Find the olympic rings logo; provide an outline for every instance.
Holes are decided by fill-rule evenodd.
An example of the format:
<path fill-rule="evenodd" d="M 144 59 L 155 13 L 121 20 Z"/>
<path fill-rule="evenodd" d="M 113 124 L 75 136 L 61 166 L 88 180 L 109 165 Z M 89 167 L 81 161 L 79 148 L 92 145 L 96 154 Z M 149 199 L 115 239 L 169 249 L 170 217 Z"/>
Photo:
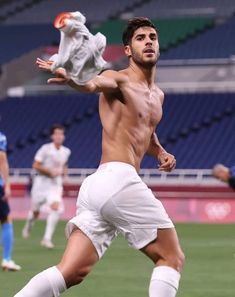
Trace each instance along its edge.
<path fill-rule="evenodd" d="M 215 203 L 216 202 L 210 202 L 212 203 L 208 203 L 205 207 L 205 211 L 209 218 L 212 219 L 220 219 L 220 220 L 225 218 L 231 211 L 231 205 L 228 203 L 223 203 L 219 202 Z"/>

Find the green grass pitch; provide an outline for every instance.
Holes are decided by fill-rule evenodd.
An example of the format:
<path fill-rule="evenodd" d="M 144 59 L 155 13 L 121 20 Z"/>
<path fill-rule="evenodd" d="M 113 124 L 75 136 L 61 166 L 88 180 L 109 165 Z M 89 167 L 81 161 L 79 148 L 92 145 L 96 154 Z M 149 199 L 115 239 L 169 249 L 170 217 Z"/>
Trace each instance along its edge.
<path fill-rule="evenodd" d="M 183 249 L 186 255 L 187 261 L 182 276 L 180 288 L 177 297 L 235 297 L 235 225 L 212 225 L 190 224 L 179 224 L 176 226 Z M 101 261 L 96 266 L 93 271 L 81 285 L 72 288 L 62 295 L 69 297 L 118 297 L 122 296 L 131 297 L 141 297 L 148 296 L 148 288 L 149 280 L 152 270 L 152 263 L 143 254 L 128 247 L 124 239 L 120 237 L 114 241 L 110 248 Z M 54 241 L 56 245 L 55 250 L 45 250 L 39 245 L 44 229 L 44 222 L 40 221 L 36 223 L 31 238 L 25 241 L 21 237 L 22 221 L 14 221 L 15 235 L 15 245 L 14 258 L 23 268 L 21 272 L 0 272 L 0 296 L 8 297 L 12 297 L 33 275 L 50 266 L 57 263 L 61 256 L 66 242 L 64 234 L 65 222 L 60 222 L 59 227 L 57 228 Z"/>

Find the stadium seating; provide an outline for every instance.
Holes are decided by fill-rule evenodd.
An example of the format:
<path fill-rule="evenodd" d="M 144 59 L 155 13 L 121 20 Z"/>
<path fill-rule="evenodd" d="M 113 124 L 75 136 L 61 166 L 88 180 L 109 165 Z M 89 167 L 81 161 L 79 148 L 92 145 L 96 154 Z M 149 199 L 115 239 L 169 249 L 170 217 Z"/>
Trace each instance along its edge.
<path fill-rule="evenodd" d="M 154 19 L 158 18 L 190 15 L 202 15 L 213 16 L 217 15 L 228 16 L 232 14 L 235 10 L 235 4 L 233 0 L 197 0 L 180 0 L 176 1 L 172 0 L 153 0 L 149 1 L 133 0 L 124 0 L 114 1 L 111 6 L 109 0 L 100 0 L 98 5 L 91 1 L 83 0 L 63 0 L 59 1 L 53 0 L 49 1 L 43 0 L 14 0 L 6 2 L 4 2 L 1 8 L 0 19 L 6 18 L 6 24 L 15 24 L 50 23 L 57 13 L 64 11 L 70 11 L 79 10 L 85 14 L 90 22 L 104 21 L 111 17 L 115 17 L 118 18 L 122 12 L 129 12 L 136 16 L 147 16 Z"/>
<path fill-rule="evenodd" d="M 38 47 L 54 44 L 58 44 L 60 36 L 58 30 L 55 30 L 51 24 L 35 24 L 30 26 L 26 25 L 4 25 L 0 26 L 0 33 L 2 37 L 2 40 L 0 56 L 0 64 L 6 63 L 13 59 L 18 57 Z M 160 40 L 161 50 L 165 50 L 171 46 L 174 45 L 188 37 L 208 27 L 213 25 L 213 19 L 209 18 L 198 18 L 186 18 L 168 19 L 156 20 L 155 22 L 160 32 Z M 106 55 L 108 61 L 113 61 L 124 55 L 121 43 L 121 34 L 127 21 L 117 20 L 108 21 L 92 30 L 93 34 L 99 31 L 107 36 L 107 40 L 111 48 L 107 48 Z"/>
<path fill-rule="evenodd" d="M 97 113 L 97 98 L 93 96 L 69 96 L 63 97 L 59 96 L 43 97 L 32 96 L 21 100 L 14 98 L 0 102 L 1 128 L 6 134 L 8 138 L 10 153 L 12 150 L 11 158 L 13 167 L 26 167 L 31 166 L 32 157 L 36 149 L 41 144 L 49 139 L 49 129 L 52 124 L 56 122 L 63 123 L 68 129 L 72 123 L 75 124 L 79 123 L 85 117 L 89 117 L 90 113 L 95 112 L 90 108 L 93 108 Z"/>
<path fill-rule="evenodd" d="M 82 0 L 62 0 L 58 1 L 56 0 L 46 1 L 44 0 L 35 5 L 28 9 L 22 11 L 8 18 L 4 23 L 11 24 L 20 24 L 47 23 L 51 23 L 55 16 L 59 13 L 63 11 L 74 11 L 78 10 L 85 14 L 89 22 L 99 22 L 103 21 L 112 16 L 122 11 L 127 7 L 134 4 L 140 2 L 136 0 L 125 0 L 113 1 L 111 6 L 109 0 L 101 0 L 97 3 L 92 1 Z"/>
<path fill-rule="evenodd" d="M 52 26 L 52 21 L 57 14 L 62 11 L 67 10 L 73 11 L 78 9 L 86 15 L 89 24 L 93 24 L 92 28 L 93 32 L 101 31 L 107 36 L 108 44 L 114 46 L 121 45 L 121 33 L 126 22 L 118 19 L 110 20 L 114 15 L 116 18 L 124 11 L 129 11 L 135 15 L 145 15 L 153 19 L 160 31 L 161 59 L 165 60 L 174 59 L 197 59 L 228 58 L 235 53 L 235 44 L 231 42 L 231 38 L 235 33 L 235 17 L 231 18 L 223 24 L 209 30 L 206 29 L 213 27 L 216 14 L 226 10 L 230 15 L 235 9 L 235 2 L 231 0 L 219 1 L 221 0 L 201 0 L 197 1 L 191 0 L 182 0 L 176 1 L 171 0 L 147 1 L 127 0 L 114 1 L 110 6 L 108 0 L 102 0 L 94 7 L 94 2 L 83 0 L 78 1 L 70 0 L 57 1 L 55 0 L 47 1 L 43 0 L 39 1 L 19 0 L 21 1 L 11 1 L 1 7 L 0 15 L 0 19 L 8 16 L 3 25 L 0 26 L 0 32 L 3 39 L 1 45 L 0 64 L 6 63 L 12 59 L 40 46 L 44 46 L 59 43 L 59 33 Z M 193 15 L 183 17 L 185 11 L 190 11 L 197 12 Z M 215 13 L 203 14 L 206 8 L 213 9 Z M 121 49 L 115 48 L 119 55 Z M 117 60 L 111 56 L 109 61 Z M 98 26 L 94 27 L 97 22 Z"/>
<path fill-rule="evenodd" d="M 98 103 L 96 95 L 85 95 L 78 94 L 63 97 L 59 96 L 43 97 L 27 97 L 20 100 L 16 98 L 6 100 L 0 103 L 1 129 L 7 134 L 9 142 L 10 158 L 11 167 L 30 167 L 36 150 L 41 145 L 49 140 L 49 128 L 55 121 L 64 124 L 67 128 L 66 144 L 71 148 L 72 152 L 70 166 L 77 168 L 92 168 L 98 165 L 101 152 L 101 126 L 98 113 Z M 234 132 L 235 128 L 235 94 L 230 93 L 218 94 L 205 94 L 181 94 L 167 95 L 164 105 L 164 116 L 158 128 L 157 133 L 161 141 L 168 150 L 176 155 L 178 168 L 210 168 L 214 163 L 221 162 L 228 165 L 235 162 L 233 151 L 235 144 Z M 146 157 L 141 166 L 145 168 L 151 168 L 156 166 L 156 162 L 150 157 Z"/>
<path fill-rule="evenodd" d="M 167 95 L 164 105 L 164 117 L 157 131 L 161 141 L 169 151 L 177 156 L 177 168 L 211 168 L 216 163 L 220 162 L 229 165 L 235 163 L 235 160 L 233 152 L 235 144 L 235 138 L 233 137 L 235 129 L 235 94 L 230 93 L 218 94 L 205 94 L 193 94 Z M 146 157 L 143 163 L 144 168 L 153 167 L 153 161 L 151 157 Z"/>
<path fill-rule="evenodd" d="M 160 32 L 160 36 L 159 34 L 161 49 L 164 50 L 170 46 L 174 45 L 190 36 L 192 36 L 199 32 L 203 31 L 209 27 L 213 26 L 214 22 L 213 18 L 205 17 L 190 17 L 192 18 L 184 17 L 180 18 L 176 18 L 156 19 L 152 20 Z M 105 22 L 99 26 L 94 30 L 95 33 L 100 31 L 106 36 L 109 44 L 122 44 L 121 38 L 123 30 L 127 22 L 123 20 L 110 20 Z"/>
<path fill-rule="evenodd" d="M 3 25 L 0 26 L 1 46 L 0 57 L 0 64 L 6 63 L 13 59 L 18 57 L 38 47 L 49 45 L 53 43 L 58 43 L 60 38 L 59 32 L 52 27 L 54 26 L 43 24 L 36 24 L 31 26 L 23 25 L 20 26 L 16 25 L 7 26 Z"/>
<path fill-rule="evenodd" d="M 232 14 L 235 10 L 235 2 L 232 0 L 195 0 L 176 0 L 178 1 L 172 0 L 150 0 L 152 1 L 147 1 L 142 5 L 133 10 L 134 15 L 146 15 L 151 18 L 155 18 L 190 15 L 201 15 L 216 16 L 214 15 L 223 16 L 228 16 Z"/>
<path fill-rule="evenodd" d="M 235 17 L 233 17 L 223 24 L 215 27 L 199 35 L 192 39 L 190 39 L 176 47 L 170 49 L 165 53 L 162 54 L 161 59 L 203 59 L 228 58 L 235 54 L 235 44 L 232 37 L 235 36 Z"/>

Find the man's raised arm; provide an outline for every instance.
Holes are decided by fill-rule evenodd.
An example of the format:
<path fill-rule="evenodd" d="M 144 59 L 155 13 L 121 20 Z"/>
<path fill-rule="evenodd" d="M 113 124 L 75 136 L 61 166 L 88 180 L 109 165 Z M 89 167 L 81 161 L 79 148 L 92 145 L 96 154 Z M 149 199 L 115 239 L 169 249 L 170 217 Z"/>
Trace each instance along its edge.
<path fill-rule="evenodd" d="M 77 90 L 83 92 L 93 93 L 104 92 L 106 93 L 113 92 L 117 91 L 119 87 L 120 82 L 124 81 L 123 80 L 123 75 L 119 73 L 116 71 L 111 70 L 107 70 L 100 75 L 95 76 L 94 78 L 83 85 L 77 85 L 73 80 L 69 80 L 67 83 L 68 85 Z M 52 81 L 53 84 L 55 82 L 53 81 Z"/>
<path fill-rule="evenodd" d="M 98 75 L 86 83 L 82 85 L 78 85 L 72 80 L 68 77 L 65 69 L 63 68 L 58 68 L 55 73 L 55 77 L 48 79 L 48 83 L 51 84 L 67 84 L 78 91 L 90 93 L 103 92 L 114 92 L 119 88 L 119 84 L 125 80 L 125 76 L 117 71 L 109 70 L 104 71 L 101 75 Z M 41 70 L 46 71 L 51 73 L 50 67 L 51 63 L 38 58 L 36 62 L 36 63 Z"/>

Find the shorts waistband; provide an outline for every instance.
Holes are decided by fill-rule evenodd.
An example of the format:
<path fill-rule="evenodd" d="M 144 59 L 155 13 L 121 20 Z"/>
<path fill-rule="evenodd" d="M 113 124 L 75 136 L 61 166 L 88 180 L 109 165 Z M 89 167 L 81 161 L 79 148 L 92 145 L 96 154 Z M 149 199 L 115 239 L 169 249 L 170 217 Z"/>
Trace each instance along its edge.
<path fill-rule="evenodd" d="M 121 162 L 117 161 L 113 161 L 109 162 L 100 164 L 97 170 L 100 170 L 112 168 L 128 168 L 135 171 L 136 173 L 136 170 L 134 166 L 128 163 Z"/>

